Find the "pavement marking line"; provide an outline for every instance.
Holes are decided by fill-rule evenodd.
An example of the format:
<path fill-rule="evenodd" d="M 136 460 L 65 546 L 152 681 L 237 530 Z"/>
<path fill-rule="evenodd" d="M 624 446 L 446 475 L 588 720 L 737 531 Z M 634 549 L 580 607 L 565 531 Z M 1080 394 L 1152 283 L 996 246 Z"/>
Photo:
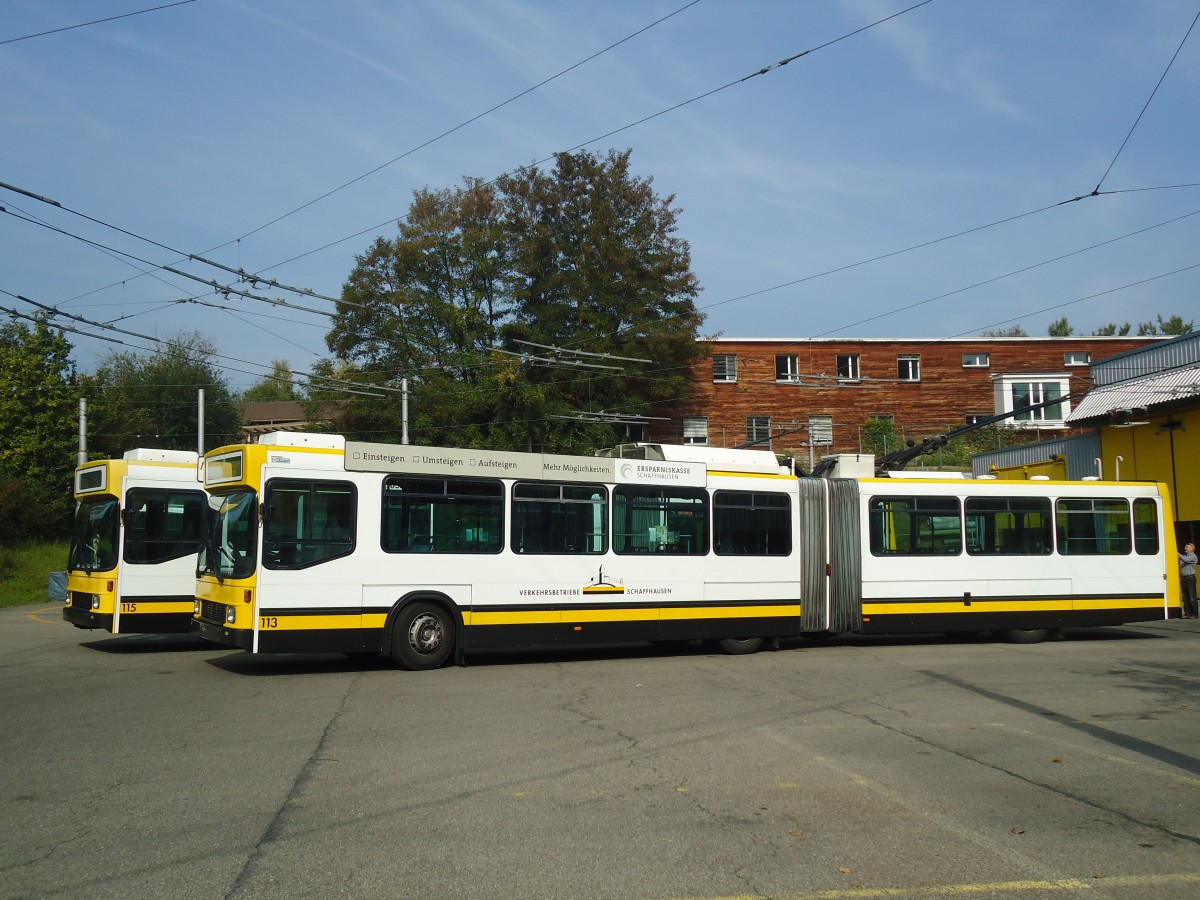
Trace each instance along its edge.
<path fill-rule="evenodd" d="M 50 612 L 49 611 L 43 612 L 30 612 L 26 614 L 29 620 L 45 624 L 58 624 L 62 622 L 61 611 L 55 619 L 47 620 L 40 617 Z"/>
<path fill-rule="evenodd" d="M 869 898 L 916 897 L 956 897 L 998 892 L 1021 893 L 1036 891 L 1082 891 L 1103 890 L 1105 886 L 1120 887 L 1140 887 L 1200 884 L 1200 873 L 1178 873 L 1174 874 L 1122 876 L 1101 876 L 1084 879 L 1019 880 L 1004 882 L 936 885 L 905 887 L 847 888 L 778 895 L 780 900 L 865 900 Z M 761 895 L 728 895 L 726 896 L 676 898 L 676 900 L 760 900 Z"/>

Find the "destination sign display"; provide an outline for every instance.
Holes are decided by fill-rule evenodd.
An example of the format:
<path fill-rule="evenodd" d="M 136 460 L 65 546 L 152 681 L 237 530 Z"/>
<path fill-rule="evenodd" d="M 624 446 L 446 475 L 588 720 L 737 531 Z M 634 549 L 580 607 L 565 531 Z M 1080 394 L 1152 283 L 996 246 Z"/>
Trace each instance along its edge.
<path fill-rule="evenodd" d="M 665 483 L 675 485 L 702 486 L 706 485 L 707 469 L 703 463 L 661 461 L 465 449 L 441 448 L 347 441 L 345 451 L 345 467 L 347 471 L 501 477 L 514 479 L 604 483 Z"/>

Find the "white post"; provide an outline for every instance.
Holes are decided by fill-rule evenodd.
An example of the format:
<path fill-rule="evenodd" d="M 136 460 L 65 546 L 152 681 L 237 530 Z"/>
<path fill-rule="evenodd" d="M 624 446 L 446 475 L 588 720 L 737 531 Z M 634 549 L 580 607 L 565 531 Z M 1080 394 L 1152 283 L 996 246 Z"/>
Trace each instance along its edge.
<path fill-rule="evenodd" d="M 401 443 L 405 445 L 409 444 L 408 421 L 409 416 L 408 409 L 408 382 L 407 378 L 402 378 L 402 438 Z"/>
<path fill-rule="evenodd" d="M 82 398 L 79 400 L 79 416 L 78 439 L 77 464 L 81 465 L 87 462 L 87 400 Z"/>
<path fill-rule="evenodd" d="M 198 390 L 198 438 L 197 449 L 198 455 L 202 457 L 204 453 L 205 437 L 205 412 L 204 408 L 205 392 L 203 388 Z"/>
<path fill-rule="evenodd" d="M 1120 465 L 1123 460 L 1123 456 L 1119 455 L 1115 457 L 1115 481 L 1121 481 L 1120 470 Z"/>

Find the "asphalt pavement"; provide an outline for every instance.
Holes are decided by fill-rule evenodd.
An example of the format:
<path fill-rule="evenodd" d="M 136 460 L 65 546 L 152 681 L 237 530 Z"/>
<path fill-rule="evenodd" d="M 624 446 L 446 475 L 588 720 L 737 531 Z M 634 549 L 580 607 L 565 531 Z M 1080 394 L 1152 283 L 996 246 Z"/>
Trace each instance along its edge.
<path fill-rule="evenodd" d="M 117 898 L 792 898 L 1066 897 L 1117 898 L 1200 897 L 1200 623 L 1179 621 L 1067 632 L 1061 641 L 1017 646 L 984 637 L 843 638 L 833 642 L 785 641 L 778 650 L 737 657 L 645 645 L 499 653 L 468 658 L 468 665 L 419 674 L 334 655 L 251 656 L 181 636 L 118 636 L 78 630 L 63 622 L 56 603 L 0 610 L 0 898 Z"/>

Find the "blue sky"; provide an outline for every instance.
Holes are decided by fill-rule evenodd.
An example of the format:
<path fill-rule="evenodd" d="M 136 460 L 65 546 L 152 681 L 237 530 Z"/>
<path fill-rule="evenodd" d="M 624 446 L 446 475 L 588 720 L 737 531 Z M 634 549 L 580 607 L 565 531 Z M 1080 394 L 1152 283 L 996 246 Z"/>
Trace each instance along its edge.
<path fill-rule="evenodd" d="M 302 372 L 324 356 L 328 316 L 231 296 L 153 266 L 165 265 L 232 285 L 229 274 L 170 252 L 184 251 L 333 297 L 375 234 L 392 234 L 415 189 L 457 185 L 465 175 L 487 179 L 574 147 L 632 149 L 633 168 L 679 207 L 679 235 L 689 241 L 708 333 L 734 337 L 953 337 L 1018 323 L 1034 336 L 1065 314 L 1078 331 L 1172 314 L 1200 320 L 1200 257 L 1200 26 L 1179 49 L 1200 8 L 1197 0 L 1005 0 L 934 0 L 856 34 L 852 33 L 913 6 L 915 0 L 821 2 L 642 0 L 637 2 L 205 0 L 24 40 L 14 38 L 153 7 L 169 0 L 6 0 L 0 20 L 0 180 L 172 249 L 166 250 L 17 193 L 0 191 L 0 308 L 35 311 L 14 293 L 96 322 L 162 338 L 196 330 L 216 344 L 231 384 L 245 388 L 282 358 Z M 71 333 L 79 368 L 90 372 L 107 352 L 147 349 L 148 341 L 110 331 L 122 345 Z M 329 301 L 242 284 L 249 292 L 328 312 Z M 462 124 L 578 63 L 575 68 L 467 125 Z M 716 90 L 802 51 L 813 51 L 756 77 Z M 79 236 L 146 261 L 137 262 L 82 242 Z"/>

